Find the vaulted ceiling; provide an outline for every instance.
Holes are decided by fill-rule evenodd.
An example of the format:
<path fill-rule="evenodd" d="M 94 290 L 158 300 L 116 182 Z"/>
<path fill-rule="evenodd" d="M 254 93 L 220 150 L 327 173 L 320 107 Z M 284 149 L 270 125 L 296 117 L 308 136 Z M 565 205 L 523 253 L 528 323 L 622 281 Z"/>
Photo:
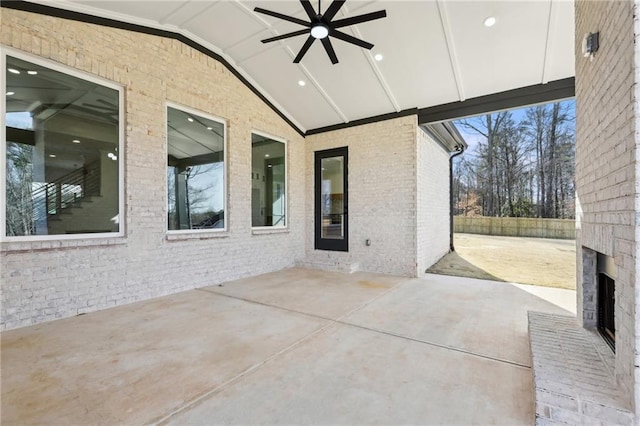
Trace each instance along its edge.
<path fill-rule="evenodd" d="M 315 42 L 300 64 L 291 63 L 306 39 L 304 35 L 268 44 L 260 43 L 262 39 L 302 29 L 299 25 L 253 12 L 255 6 L 308 20 L 300 1 L 259 1 L 237 0 L 200 1 L 130 0 L 124 1 L 52 0 L 39 2 L 52 6 L 180 33 L 221 55 L 303 131 L 409 109 L 435 106 L 572 77 L 574 72 L 574 4 L 567 0 L 487 1 L 483 0 L 373 1 L 350 0 L 339 10 L 335 20 L 386 8 L 387 18 L 343 28 L 344 32 L 376 45 L 371 51 L 333 39 L 333 46 L 340 62 L 333 66 L 320 42 Z M 483 23 L 488 16 L 496 19 L 495 25 L 488 27 Z M 325 10 L 331 2 L 325 0 L 322 5 Z M 382 61 L 375 60 L 376 53 L 382 55 Z M 311 1 L 317 10 L 318 1 Z"/>

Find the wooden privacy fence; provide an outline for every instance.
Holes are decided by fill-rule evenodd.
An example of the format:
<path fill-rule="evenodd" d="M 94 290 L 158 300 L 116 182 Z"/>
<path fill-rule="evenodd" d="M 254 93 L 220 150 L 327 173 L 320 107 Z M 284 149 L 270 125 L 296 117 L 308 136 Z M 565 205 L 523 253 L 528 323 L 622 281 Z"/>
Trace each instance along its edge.
<path fill-rule="evenodd" d="M 454 231 L 461 233 L 481 234 L 488 235 L 529 237 L 567 239 L 575 239 L 575 220 L 571 219 L 516 218 L 512 217 L 457 216 L 456 216 L 454 216 Z"/>

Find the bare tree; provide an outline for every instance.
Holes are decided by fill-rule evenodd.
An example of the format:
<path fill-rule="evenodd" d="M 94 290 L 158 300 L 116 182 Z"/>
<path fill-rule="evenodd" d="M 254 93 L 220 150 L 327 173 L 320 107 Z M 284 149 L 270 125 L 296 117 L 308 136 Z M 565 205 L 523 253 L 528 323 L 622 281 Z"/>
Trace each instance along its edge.
<path fill-rule="evenodd" d="M 31 235 L 35 233 L 33 214 L 32 186 L 33 180 L 33 159 L 32 146 L 19 143 L 7 142 L 6 147 L 6 162 L 7 166 L 6 177 L 6 236 L 18 236 Z"/>
<path fill-rule="evenodd" d="M 574 185 L 575 138 L 570 106 L 566 103 L 555 103 L 527 108 L 522 119 L 516 120 L 512 112 L 499 112 L 460 121 L 458 125 L 481 138 L 473 152 L 465 153 L 464 159 L 458 158 L 454 175 L 454 190 L 462 212 L 473 211 L 468 204 L 460 204 L 463 196 L 477 204 L 484 216 L 528 216 L 570 218 L 575 216 Z"/>

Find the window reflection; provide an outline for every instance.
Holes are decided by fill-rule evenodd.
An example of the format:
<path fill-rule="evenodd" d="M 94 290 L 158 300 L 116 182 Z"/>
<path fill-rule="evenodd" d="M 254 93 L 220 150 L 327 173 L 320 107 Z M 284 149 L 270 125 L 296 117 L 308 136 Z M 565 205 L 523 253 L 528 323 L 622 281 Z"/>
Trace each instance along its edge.
<path fill-rule="evenodd" d="M 6 56 L 6 146 L 6 205 L 6 236 L 51 235 L 118 232 L 120 228 L 119 148 L 119 91 L 114 89 L 17 58 Z"/>
<path fill-rule="evenodd" d="M 259 135 L 252 134 L 252 227 L 282 227 L 286 226 L 286 172 L 285 143 Z"/>
<path fill-rule="evenodd" d="M 225 124 L 174 108 L 168 107 L 168 165 L 167 169 L 168 205 L 168 230 L 224 229 L 225 198 L 224 165 L 224 125 Z"/>

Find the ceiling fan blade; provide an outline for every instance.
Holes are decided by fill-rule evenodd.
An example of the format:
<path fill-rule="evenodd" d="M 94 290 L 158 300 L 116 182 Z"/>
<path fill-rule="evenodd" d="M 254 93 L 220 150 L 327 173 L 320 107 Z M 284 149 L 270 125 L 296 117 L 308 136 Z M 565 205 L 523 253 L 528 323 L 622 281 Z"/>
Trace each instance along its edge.
<path fill-rule="evenodd" d="M 314 20 L 315 19 L 317 14 L 316 13 L 314 9 L 309 0 L 299 0 L 302 5 L 310 20 Z"/>
<path fill-rule="evenodd" d="M 336 64 L 339 62 L 330 40 L 329 37 L 326 37 L 322 39 L 322 43 L 328 55 L 331 60 L 332 64 Z"/>
<path fill-rule="evenodd" d="M 305 34 L 309 34 L 309 29 L 304 29 L 302 30 L 301 30 L 284 34 L 272 37 L 267 39 L 261 40 L 262 43 L 267 43 L 284 39 L 301 35 Z"/>
<path fill-rule="evenodd" d="M 293 62 L 294 63 L 299 63 L 302 59 L 311 46 L 315 39 L 313 36 L 309 35 L 309 37 L 300 50 L 298 54 L 295 58 Z"/>
<path fill-rule="evenodd" d="M 308 27 L 310 27 L 310 22 L 307 22 L 300 19 L 282 14 L 257 7 L 254 8 L 254 12 L 260 13 L 274 17 L 291 22 Z"/>
<path fill-rule="evenodd" d="M 323 17 L 326 22 L 330 22 L 337 13 L 339 10 L 344 4 L 346 0 L 334 0 L 331 4 L 327 9 L 323 15 Z"/>
<path fill-rule="evenodd" d="M 381 10 L 379 11 L 365 14 L 339 20 L 331 22 L 330 26 L 333 28 L 339 28 L 351 25 L 353 25 L 373 20 L 380 19 L 386 17 L 386 10 Z"/>
<path fill-rule="evenodd" d="M 349 43 L 354 44 L 363 48 L 372 49 L 374 45 L 345 33 L 334 29 L 330 29 L 329 35 Z"/>

